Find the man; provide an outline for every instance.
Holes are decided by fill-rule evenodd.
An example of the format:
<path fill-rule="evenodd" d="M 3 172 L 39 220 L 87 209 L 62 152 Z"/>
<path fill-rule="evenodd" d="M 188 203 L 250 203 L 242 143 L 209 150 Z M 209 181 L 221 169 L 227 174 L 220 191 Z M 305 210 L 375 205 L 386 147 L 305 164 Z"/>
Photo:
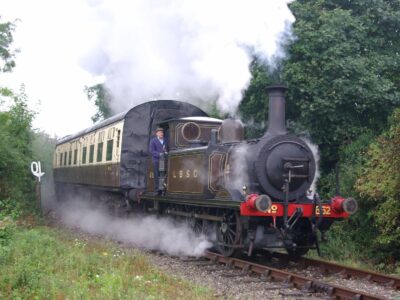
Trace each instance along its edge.
<path fill-rule="evenodd" d="M 155 137 L 151 139 L 149 147 L 149 152 L 151 153 L 153 164 L 154 176 L 154 180 L 155 190 L 157 194 L 161 194 L 162 190 L 160 190 L 158 186 L 159 182 L 159 166 L 160 154 L 163 153 L 167 153 L 168 149 L 167 143 L 167 139 L 165 138 L 164 137 L 164 132 L 163 128 L 157 128 L 155 133 Z"/>

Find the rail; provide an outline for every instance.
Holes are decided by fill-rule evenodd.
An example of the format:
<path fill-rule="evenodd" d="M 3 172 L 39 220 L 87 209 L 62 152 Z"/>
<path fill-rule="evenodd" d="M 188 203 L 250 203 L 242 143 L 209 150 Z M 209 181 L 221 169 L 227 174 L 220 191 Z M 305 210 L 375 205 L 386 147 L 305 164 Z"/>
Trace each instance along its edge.
<path fill-rule="evenodd" d="M 318 268 L 322 270 L 326 273 L 335 273 L 339 275 L 344 278 L 352 278 L 365 279 L 369 281 L 374 282 L 387 287 L 391 287 L 397 290 L 400 290 L 400 278 L 395 276 L 387 275 L 352 267 L 346 266 L 340 264 L 334 263 L 319 259 L 315 259 L 304 257 L 294 258 L 296 259 L 290 258 L 287 254 L 275 252 L 271 254 L 272 256 L 280 259 L 293 261 L 298 263 L 305 267 L 312 266 Z"/>
<path fill-rule="evenodd" d="M 373 300 L 384 299 L 381 297 L 328 283 L 319 281 L 296 274 L 281 270 L 276 269 L 271 267 L 251 262 L 236 258 L 228 257 L 212 252 L 207 251 L 204 256 L 213 262 L 218 263 L 225 264 L 231 267 L 241 269 L 247 273 L 252 273 L 260 275 L 269 281 L 276 281 L 283 282 L 301 290 L 306 290 L 311 293 L 324 293 L 336 299 L 344 299 Z"/>

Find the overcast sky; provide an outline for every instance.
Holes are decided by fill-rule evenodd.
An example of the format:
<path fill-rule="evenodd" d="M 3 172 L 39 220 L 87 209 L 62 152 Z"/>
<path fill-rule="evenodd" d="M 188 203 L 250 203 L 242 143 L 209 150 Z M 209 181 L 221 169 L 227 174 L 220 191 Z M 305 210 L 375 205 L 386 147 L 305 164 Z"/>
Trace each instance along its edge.
<path fill-rule="evenodd" d="M 96 112 L 93 103 L 89 102 L 84 92 L 84 87 L 104 82 L 112 95 L 111 109 L 117 113 L 151 99 L 178 99 L 201 105 L 215 101 L 220 110 L 235 116 L 244 91 L 250 82 L 251 76 L 249 68 L 254 54 L 272 68 L 286 55 L 281 42 L 292 37 L 291 27 L 295 19 L 287 5 L 291 0 L 100 0 L 0 0 L 0 15 L 3 21 L 16 21 L 15 41 L 14 46 L 20 50 L 16 58 L 16 67 L 11 74 L 0 74 L 0 86 L 9 87 L 17 91 L 23 83 L 32 109 L 38 112 L 33 126 L 59 137 L 79 131 L 91 125 L 91 116 Z"/>
<path fill-rule="evenodd" d="M 42 129 L 51 134 L 56 134 L 60 137 L 67 134 L 73 133 L 91 125 L 91 117 L 95 111 L 93 105 L 88 101 L 84 92 L 84 86 L 99 82 L 99 78 L 95 78 L 80 66 L 81 57 L 92 43 L 91 39 L 96 37 L 90 34 L 96 31 L 94 24 L 91 20 L 85 1 L 74 0 L 70 1 L 38 0 L 34 1 L 25 0 L 0 0 L 0 13 L 3 22 L 18 19 L 14 35 L 15 41 L 14 46 L 20 50 L 16 58 L 17 67 L 9 74 L 0 74 L 0 86 L 6 86 L 18 90 L 21 84 L 24 83 L 31 107 L 39 112 L 34 122 L 34 127 Z"/>

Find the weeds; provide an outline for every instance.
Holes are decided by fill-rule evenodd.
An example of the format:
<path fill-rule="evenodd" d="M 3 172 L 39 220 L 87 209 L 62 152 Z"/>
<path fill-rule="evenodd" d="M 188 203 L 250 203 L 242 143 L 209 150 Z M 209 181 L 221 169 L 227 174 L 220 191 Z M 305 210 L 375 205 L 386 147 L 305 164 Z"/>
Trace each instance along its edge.
<path fill-rule="evenodd" d="M 194 286 L 178 278 L 168 276 L 155 269 L 144 256 L 135 250 L 117 248 L 115 244 L 99 241 L 89 241 L 77 238 L 65 231 L 43 227 L 37 227 L 30 229 L 18 227 L 13 221 L 6 225 L 1 225 L 0 234 L 0 267 L 2 271 L 0 275 L 0 298 L 5 299 L 145 299 L 213 299 L 212 293 L 205 288 Z"/>
<path fill-rule="evenodd" d="M 387 264 L 377 262 L 370 258 L 370 250 L 366 249 L 360 250 L 357 238 L 347 232 L 346 231 L 346 224 L 337 223 L 332 225 L 326 236 L 327 237 L 327 241 L 320 244 L 322 258 L 330 261 L 358 268 L 380 272 L 388 273 L 396 275 L 400 275 L 400 262 Z M 316 251 L 310 251 L 307 256 L 314 258 L 319 258 Z"/>

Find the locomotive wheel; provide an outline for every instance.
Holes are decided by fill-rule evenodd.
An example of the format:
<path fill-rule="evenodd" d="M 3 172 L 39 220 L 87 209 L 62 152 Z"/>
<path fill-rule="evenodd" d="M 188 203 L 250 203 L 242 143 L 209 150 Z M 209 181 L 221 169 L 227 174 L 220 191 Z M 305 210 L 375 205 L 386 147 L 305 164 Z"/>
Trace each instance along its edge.
<path fill-rule="evenodd" d="M 178 217 L 185 226 L 189 227 L 195 234 L 197 236 L 201 235 L 203 232 L 203 220 L 194 218 L 195 217 Z M 185 212 L 191 213 L 194 212 L 192 208 L 188 206 L 182 206 L 181 208 L 177 208 Z"/>
<path fill-rule="evenodd" d="M 217 249 L 222 255 L 227 256 L 237 255 L 240 250 L 240 246 L 242 239 L 242 227 L 238 213 L 236 212 L 225 215 L 223 221 L 217 223 L 216 230 L 217 230 L 216 234 L 217 240 Z"/>
<path fill-rule="evenodd" d="M 200 235 L 204 234 L 205 231 L 204 220 L 199 219 L 195 219 L 193 224 L 192 227 L 193 230 L 196 235 L 196 236 L 200 236 Z"/>
<path fill-rule="evenodd" d="M 194 218 L 185 218 L 185 221 L 184 221 L 195 234 L 197 236 L 201 235 L 203 232 L 203 220 Z"/>

